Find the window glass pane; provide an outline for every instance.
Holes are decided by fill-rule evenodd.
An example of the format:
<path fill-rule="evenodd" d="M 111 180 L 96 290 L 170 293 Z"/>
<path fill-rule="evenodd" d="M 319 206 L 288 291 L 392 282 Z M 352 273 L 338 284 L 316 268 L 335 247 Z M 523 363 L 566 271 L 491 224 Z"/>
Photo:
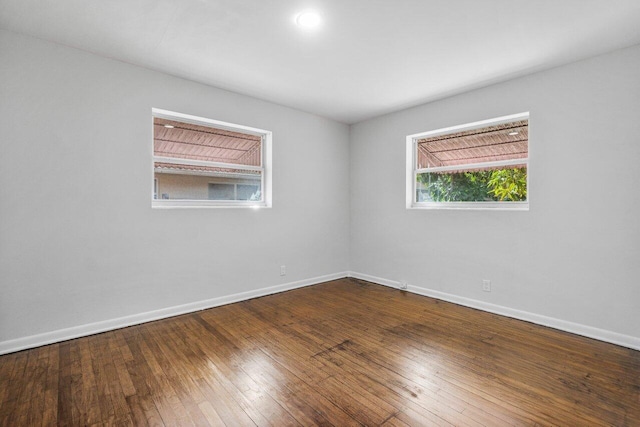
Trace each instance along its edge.
<path fill-rule="evenodd" d="M 259 171 L 236 169 L 211 168 L 198 166 L 180 165 L 161 163 L 155 163 L 155 172 L 154 176 L 157 180 L 157 197 L 161 200 L 247 200 L 262 201 L 259 190 L 255 199 L 247 198 L 242 198 L 248 192 L 248 188 L 261 189 L 261 179 L 262 175 Z M 238 196 L 236 199 L 236 184 L 238 188 Z M 255 195 L 254 190 L 248 197 Z"/>
<path fill-rule="evenodd" d="M 443 172 L 436 173 L 430 172 L 417 174 L 416 187 L 416 202 L 514 202 L 527 200 L 527 168 L 523 165 L 516 165 L 507 167 L 490 169 L 484 168 L 467 168 L 463 171 Z"/>
<path fill-rule="evenodd" d="M 259 136 L 232 131 L 155 117 L 154 122 L 154 156 L 192 160 L 225 163 L 254 166 L 261 166 L 261 144 L 262 138 Z"/>
<path fill-rule="evenodd" d="M 448 133 L 431 137 L 418 139 L 416 158 L 418 169 L 472 164 L 528 158 L 528 119 L 453 133 Z"/>

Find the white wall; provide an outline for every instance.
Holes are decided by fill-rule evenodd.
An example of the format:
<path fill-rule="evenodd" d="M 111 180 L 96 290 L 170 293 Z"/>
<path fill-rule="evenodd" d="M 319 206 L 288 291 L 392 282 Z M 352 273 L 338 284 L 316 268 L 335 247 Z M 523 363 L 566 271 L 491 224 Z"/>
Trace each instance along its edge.
<path fill-rule="evenodd" d="M 640 47 L 635 47 L 371 120 L 349 127 L 316 116 L 16 34 L 0 30 L 0 346 L 39 334 L 98 323 L 146 312 L 349 271 L 386 281 L 408 280 L 415 288 L 522 311 L 640 339 L 640 236 L 638 176 L 640 121 Z M 425 211 L 405 210 L 405 135 L 523 111 L 531 111 L 530 212 Z M 260 210 L 234 209 L 151 210 L 151 107 L 218 119 L 273 131 L 274 187 L 273 208 Z M 482 293 L 480 279 L 492 279 L 494 292 Z M 287 276 L 279 276 L 279 265 L 287 264 Z"/>
<path fill-rule="evenodd" d="M 0 31 L 0 342 L 232 294 L 348 271 L 349 217 L 348 126 L 305 113 L 5 31 Z M 151 210 L 152 178 L 152 107 L 171 110 L 273 131 L 273 209 L 197 209 Z M 280 264 L 287 264 L 287 276 L 280 277 Z"/>
<path fill-rule="evenodd" d="M 640 47 L 634 47 L 363 122 L 351 127 L 351 270 L 385 280 L 407 280 L 411 285 L 453 296 L 496 305 L 633 337 L 640 341 L 640 100 Z M 530 212 L 410 210 L 405 209 L 405 135 L 526 111 L 530 111 Z M 481 290 L 481 279 L 492 279 L 493 291 L 487 294 Z"/>

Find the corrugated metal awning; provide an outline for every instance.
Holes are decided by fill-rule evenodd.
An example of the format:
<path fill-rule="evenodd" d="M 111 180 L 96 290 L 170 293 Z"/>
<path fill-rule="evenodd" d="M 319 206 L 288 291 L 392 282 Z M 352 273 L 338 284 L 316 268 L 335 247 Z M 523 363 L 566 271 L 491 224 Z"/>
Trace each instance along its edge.
<path fill-rule="evenodd" d="M 417 144 L 417 169 L 436 167 L 462 165 L 528 158 L 528 120 L 520 120 L 518 121 L 459 132 L 418 139 Z"/>
<path fill-rule="evenodd" d="M 210 127 L 169 120 L 155 117 L 154 122 L 154 156 L 169 158 L 174 158 L 254 166 L 261 166 L 261 137 L 254 135 L 236 132 Z M 174 167 L 182 168 L 181 164 Z"/>

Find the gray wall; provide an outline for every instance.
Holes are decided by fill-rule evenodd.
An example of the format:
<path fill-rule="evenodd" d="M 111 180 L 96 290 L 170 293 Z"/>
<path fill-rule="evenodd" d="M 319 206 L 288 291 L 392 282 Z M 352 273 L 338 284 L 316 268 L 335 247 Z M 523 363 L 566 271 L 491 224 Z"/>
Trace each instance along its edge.
<path fill-rule="evenodd" d="M 414 286 L 628 335 L 640 338 L 640 213 L 639 168 L 640 150 L 640 47 L 634 47 L 363 122 L 351 127 L 351 270 L 391 281 L 405 280 Z M 407 210 L 405 206 L 405 135 L 526 111 L 530 111 L 530 212 L 493 211 Z M 493 292 L 482 292 L 481 279 L 492 279 Z"/>
<path fill-rule="evenodd" d="M 26 336 L 321 276 L 348 270 L 349 219 L 348 126 L 319 117 L 38 40 L 0 31 L 0 281 L 0 342 Z M 152 106 L 273 131 L 273 209 L 151 209 L 152 175 Z M 287 276 L 280 277 L 280 264 L 287 265 Z"/>

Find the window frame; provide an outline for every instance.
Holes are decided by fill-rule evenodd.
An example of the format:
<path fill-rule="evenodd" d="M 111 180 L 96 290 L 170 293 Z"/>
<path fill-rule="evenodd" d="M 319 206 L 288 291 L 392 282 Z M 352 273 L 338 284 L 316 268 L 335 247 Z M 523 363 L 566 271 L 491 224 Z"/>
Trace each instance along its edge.
<path fill-rule="evenodd" d="M 210 166 L 235 169 L 256 170 L 262 172 L 260 181 L 262 200 L 258 201 L 240 200 L 194 200 L 154 199 L 152 194 L 152 208 L 272 208 L 272 132 L 262 129 L 201 117 L 152 107 L 151 124 L 152 131 L 151 144 L 151 160 L 152 181 L 155 186 L 155 163 L 169 160 L 173 163 L 200 166 Z M 168 119 L 196 125 L 212 127 L 224 130 L 243 133 L 262 137 L 261 148 L 261 166 L 241 165 L 237 164 L 184 159 L 155 156 L 154 149 L 154 118 Z"/>
<path fill-rule="evenodd" d="M 530 203 L 530 163 L 531 151 L 529 146 L 527 157 L 522 159 L 517 159 L 478 163 L 471 163 L 459 165 L 417 169 L 417 141 L 422 138 L 431 137 L 488 127 L 520 120 L 530 120 L 529 112 L 515 114 L 489 119 L 413 134 L 406 137 L 406 209 L 448 209 L 471 210 L 509 210 L 528 211 Z M 520 201 L 500 202 L 496 201 L 480 202 L 476 201 L 464 202 L 417 202 L 417 175 L 421 173 L 443 171 L 450 171 L 477 167 L 506 166 L 525 163 L 527 170 L 527 201 Z"/>

